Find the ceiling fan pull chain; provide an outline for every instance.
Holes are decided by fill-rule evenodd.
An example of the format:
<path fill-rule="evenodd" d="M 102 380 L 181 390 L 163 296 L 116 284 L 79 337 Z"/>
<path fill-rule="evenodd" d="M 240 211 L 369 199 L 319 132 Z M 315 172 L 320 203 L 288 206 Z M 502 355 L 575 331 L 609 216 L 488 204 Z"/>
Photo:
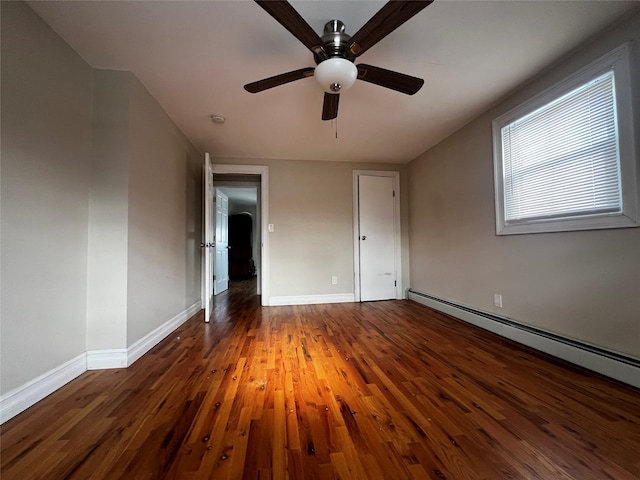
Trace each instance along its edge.
<path fill-rule="evenodd" d="M 335 132 L 335 138 L 338 139 L 338 122 L 337 117 L 332 120 Z"/>

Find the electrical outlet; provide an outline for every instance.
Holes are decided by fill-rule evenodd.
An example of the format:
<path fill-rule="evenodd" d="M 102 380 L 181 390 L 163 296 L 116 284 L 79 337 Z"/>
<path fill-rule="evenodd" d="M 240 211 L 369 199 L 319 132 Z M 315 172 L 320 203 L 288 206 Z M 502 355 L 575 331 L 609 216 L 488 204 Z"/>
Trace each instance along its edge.
<path fill-rule="evenodd" d="M 336 276 L 332 276 L 331 279 L 331 284 L 333 285 L 337 285 L 338 283 L 338 277 Z"/>
<path fill-rule="evenodd" d="M 494 305 L 499 308 L 502 308 L 502 295 L 500 294 L 494 294 Z"/>
<path fill-rule="evenodd" d="M 268 224 L 268 232 L 273 233 L 274 231 L 274 224 Z"/>

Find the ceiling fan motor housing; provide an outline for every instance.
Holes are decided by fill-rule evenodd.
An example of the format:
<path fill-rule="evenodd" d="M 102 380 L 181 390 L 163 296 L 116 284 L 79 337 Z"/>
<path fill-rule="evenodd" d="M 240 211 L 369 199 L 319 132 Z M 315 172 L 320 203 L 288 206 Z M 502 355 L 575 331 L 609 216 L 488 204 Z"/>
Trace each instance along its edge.
<path fill-rule="evenodd" d="M 329 58 L 336 57 L 346 58 L 345 52 L 347 47 L 347 44 L 351 37 L 345 33 L 345 26 L 343 22 L 339 20 L 331 20 L 325 24 L 323 34 L 321 38 L 324 43 L 326 53 Z M 317 55 L 313 55 L 317 64 L 321 63 L 324 59 Z"/>

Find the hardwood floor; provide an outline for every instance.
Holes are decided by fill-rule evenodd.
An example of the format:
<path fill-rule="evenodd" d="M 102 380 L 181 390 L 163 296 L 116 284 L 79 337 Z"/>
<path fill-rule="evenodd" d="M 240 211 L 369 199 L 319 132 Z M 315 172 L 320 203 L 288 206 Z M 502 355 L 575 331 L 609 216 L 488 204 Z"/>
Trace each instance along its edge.
<path fill-rule="evenodd" d="M 217 298 L 210 324 L 204 324 L 202 314 L 196 315 L 128 369 L 88 372 L 4 425 L 1 434 L 1 479 L 227 479 L 616 479 L 640 479 L 640 391 L 547 357 L 409 301 L 262 308 L 256 296 L 246 296 L 252 286 L 243 282 Z"/>

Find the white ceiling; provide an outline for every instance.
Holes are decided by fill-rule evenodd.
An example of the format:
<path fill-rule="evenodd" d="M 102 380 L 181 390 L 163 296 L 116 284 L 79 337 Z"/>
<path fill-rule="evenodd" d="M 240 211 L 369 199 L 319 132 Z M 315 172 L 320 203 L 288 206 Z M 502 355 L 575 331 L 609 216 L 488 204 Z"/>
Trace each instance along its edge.
<path fill-rule="evenodd" d="M 92 67 L 132 71 L 136 75 L 198 149 L 219 157 L 230 157 L 389 162 L 407 163 L 474 118 L 506 93 L 615 20 L 640 6 L 639 1 L 458 1 L 438 0 L 362 55 L 357 61 L 425 78 L 424 88 L 412 97 L 360 81 L 341 97 L 337 126 L 321 120 L 323 93 L 311 77 L 256 94 L 246 93 L 243 84 L 314 64 L 311 53 L 259 6 L 249 1 L 50 1 L 28 2 Z M 294 1 L 290 2 L 320 35 L 325 22 L 336 17 L 345 23 L 348 34 L 353 34 L 385 3 L 377 1 Z M 213 113 L 227 117 L 225 125 L 215 125 L 209 118 Z"/>

